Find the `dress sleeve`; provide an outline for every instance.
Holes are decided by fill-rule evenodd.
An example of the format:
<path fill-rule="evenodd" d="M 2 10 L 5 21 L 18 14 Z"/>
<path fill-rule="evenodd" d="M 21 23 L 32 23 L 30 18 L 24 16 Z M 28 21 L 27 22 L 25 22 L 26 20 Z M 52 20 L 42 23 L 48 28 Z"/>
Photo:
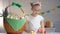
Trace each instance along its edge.
<path fill-rule="evenodd" d="M 41 20 L 44 20 L 44 17 L 41 16 Z"/>

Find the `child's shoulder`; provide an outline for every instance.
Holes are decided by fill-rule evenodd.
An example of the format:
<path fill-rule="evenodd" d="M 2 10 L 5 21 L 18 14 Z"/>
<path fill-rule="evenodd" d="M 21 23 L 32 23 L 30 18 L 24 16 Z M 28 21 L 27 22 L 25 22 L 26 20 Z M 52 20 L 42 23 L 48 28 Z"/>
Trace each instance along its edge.
<path fill-rule="evenodd" d="M 39 18 L 44 20 L 44 17 L 41 15 L 39 15 Z"/>

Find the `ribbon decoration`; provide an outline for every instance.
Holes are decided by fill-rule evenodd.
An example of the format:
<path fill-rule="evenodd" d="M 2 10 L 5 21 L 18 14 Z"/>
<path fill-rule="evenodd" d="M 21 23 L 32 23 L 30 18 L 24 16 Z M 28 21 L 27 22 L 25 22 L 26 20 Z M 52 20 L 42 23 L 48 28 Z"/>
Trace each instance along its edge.
<path fill-rule="evenodd" d="M 50 13 L 50 10 L 47 10 L 49 11 L 45 11 L 48 13 Z"/>
<path fill-rule="evenodd" d="M 58 5 L 57 8 L 60 8 L 60 5 Z"/>
<path fill-rule="evenodd" d="M 52 11 L 55 11 L 55 8 L 51 8 Z"/>
<path fill-rule="evenodd" d="M 14 2 L 12 2 L 12 6 L 16 6 L 20 8 L 22 7 L 22 5 L 18 3 Z"/>

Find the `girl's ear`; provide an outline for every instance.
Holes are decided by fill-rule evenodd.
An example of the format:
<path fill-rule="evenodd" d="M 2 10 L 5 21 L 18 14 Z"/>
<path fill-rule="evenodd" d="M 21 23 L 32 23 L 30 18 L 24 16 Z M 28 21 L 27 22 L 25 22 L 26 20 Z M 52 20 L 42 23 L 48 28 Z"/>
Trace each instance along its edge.
<path fill-rule="evenodd" d="M 33 6 L 33 3 L 30 3 L 31 7 Z"/>

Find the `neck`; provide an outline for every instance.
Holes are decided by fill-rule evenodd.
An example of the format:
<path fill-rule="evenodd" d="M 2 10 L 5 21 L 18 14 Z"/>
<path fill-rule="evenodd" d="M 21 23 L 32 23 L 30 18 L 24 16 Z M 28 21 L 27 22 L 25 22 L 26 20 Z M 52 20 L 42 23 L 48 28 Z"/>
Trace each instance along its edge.
<path fill-rule="evenodd" d="M 36 16 L 39 14 L 32 13 L 31 15 L 35 17 Z"/>

